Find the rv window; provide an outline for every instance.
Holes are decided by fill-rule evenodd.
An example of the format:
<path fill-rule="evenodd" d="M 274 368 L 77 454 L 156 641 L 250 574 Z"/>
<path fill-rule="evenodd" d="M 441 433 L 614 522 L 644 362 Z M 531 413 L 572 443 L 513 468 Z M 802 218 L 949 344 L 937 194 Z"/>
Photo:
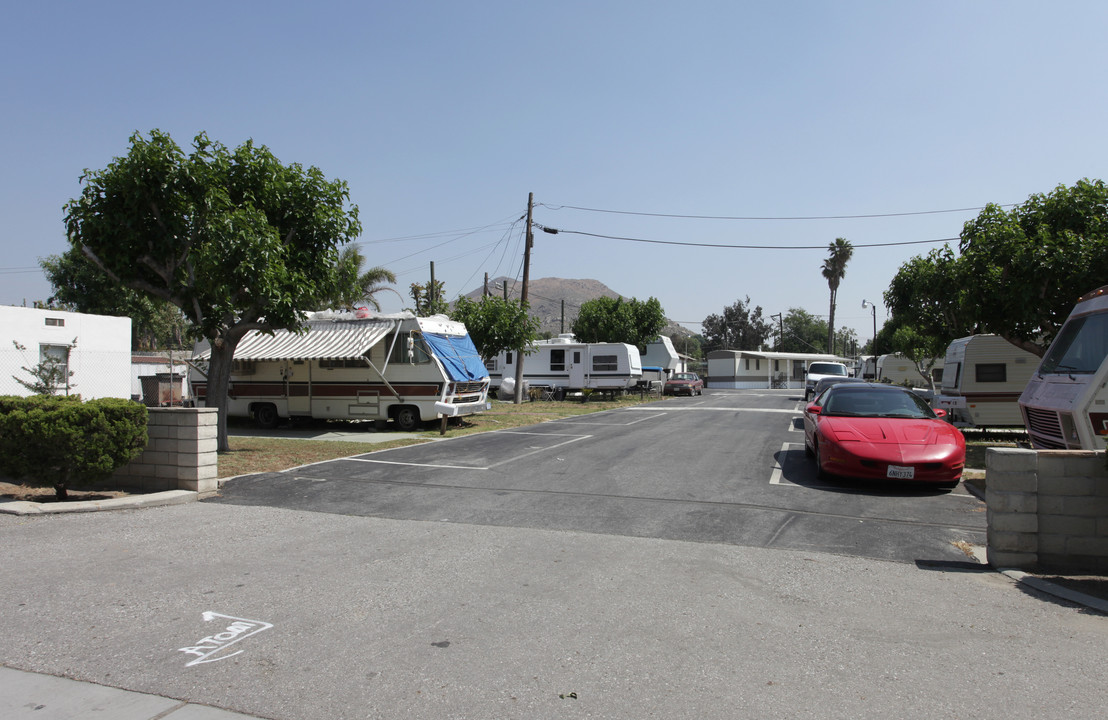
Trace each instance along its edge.
<path fill-rule="evenodd" d="M 593 371 L 614 371 L 618 370 L 617 356 L 613 355 L 598 355 L 593 357 Z"/>
<path fill-rule="evenodd" d="M 573 363 L 578 364 L 581 362 L 581 358 L 580 351 L 574 351 L 573 356 Z"/>
<path fill-rule="evenodd" d="M 486 360 L 485 361 L 485 365 L 486 369 L 490 372 L 495 372 L 497 369 L 496 362 L 496 358 L 491 358 Z"/>
<path fill-rule="evenodd" d="M 389 363 L 412 363 L 421 364 L 430 362 L 430 358 L 422 339 L 418 334 L 402 333 L 393 348 Z M 412 354 L 409 358 L 409 338 L 411 342 L 411 348 Z M 391 337 L 385 341 L 391 343 Z"/>
<path fill-rule="evenodd" d="M 505 365 L 513 365 L 513 354 L 511 351 L 507 351 L 505 358 Z"/>
<path fill-rule="evenodd" d="M 1006 365 L 1003 363 L 983 363 L 975 365 L 975 376 L 976 382 L 1006 382 Z"/>
<path fill-rule="evenodd" d="M 958 362 L 946 364 L 944 367 L 944 377 L 950 382 L 944 382 L 942 386 L 957 388 L 960 380 L 960 375 L 961 363 Z"/>
<path fill-rule="evenodd" d="M 778 359 L 774 359 L 774 370 L 775 372 L 779 370 L 779 361 Z"/>
<path fill-rule="evenodd" d="M 330 359 L 321 359 L 319 363 L 320 369 L 358 368 L 366 367 L 366 363 L 361 359 L 352 359 L 351 358 L 334 360 Z"/>
<path fill-rule="evenodd" d="M 232 363 L 232 374 L 247 375 L 255 374 L 256 370 L 256 365 L 254 361 L 244 360 L 234 360 Z"/>
<path fill-rule="evenodd" d="M 565 349 L 551 349 L 550 354 L 550 371 L 565 371 Z"/>
<path fill-rule="evenodd" d="M 749 370 L 750 368 L 749 358 L 745 358 L 745 370 Z"/>
<path fill-rule="evenodd" d="M 1049 350 L 1040 367 L 1040 373 L 1061 373 L 1084 374 L 1096 372 L 1108 354 L 1108 313 L 1101 313 L 1072 319 L 1064 326 Z"/>

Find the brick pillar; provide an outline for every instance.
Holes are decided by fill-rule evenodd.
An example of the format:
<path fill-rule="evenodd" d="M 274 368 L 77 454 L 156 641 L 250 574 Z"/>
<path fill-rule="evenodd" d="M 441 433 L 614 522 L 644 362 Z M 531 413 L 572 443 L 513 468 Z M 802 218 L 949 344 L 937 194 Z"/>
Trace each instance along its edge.
<path fill-rule="evenodd" d="M 217 430 L 217 409 L 168 407 L 169 408 L 149 408 L 148 431 L 149 440 L 146 448 L 140 456 L 116 472 L 114 477 L 122 484 L 148 491 L 158 491 L 180 489 L 206 494 L 216 492 L 218 475 Z"/>

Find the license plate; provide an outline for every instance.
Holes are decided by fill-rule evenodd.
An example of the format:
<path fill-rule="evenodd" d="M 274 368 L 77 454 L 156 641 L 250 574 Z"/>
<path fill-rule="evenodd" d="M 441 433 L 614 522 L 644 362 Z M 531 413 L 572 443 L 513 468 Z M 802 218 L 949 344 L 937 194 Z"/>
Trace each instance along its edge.
<path fill-rule="evenodd" d="M 901 466 L 889 465 L 887 469 L 887 478 L 904 479 L 914 479 L 914 467 L 910 466 Z"/>

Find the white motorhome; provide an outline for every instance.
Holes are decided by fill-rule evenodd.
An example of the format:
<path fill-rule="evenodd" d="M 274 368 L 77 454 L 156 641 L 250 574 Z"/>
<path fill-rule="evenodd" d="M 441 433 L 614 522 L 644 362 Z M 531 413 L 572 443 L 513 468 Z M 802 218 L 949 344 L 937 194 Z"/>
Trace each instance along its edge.
<path fill-rule="evenodd" d="M 578 343 L 572 334 L 565 334 L 552 339 L 537 341 L 531 345 L 523 363 L 523 380 L 532 388 L 540 387 L 563 392 L 587 389 L 622 390 L 633 388 L 642 379 L 643 371 L 640 353 L 635 346 L 622 343 Z M 503 351 L 489 363 L 489 374 L 492 386 L 499 387 L 504 379 L 515 380 L 517 351 Z"/>
<path fill-rule="evenodd" d="M 1039 359 L 1034 354 L 1015 346 L 1000 336 L 989 334 L 979 334 L 954 340 L 948 347 L 944 362 L 940 394 L 932 402 L 934 407 L 947 410 L 953 424 L 966 427 L 1020 427 L 1023 423 L 1018 402 L 1021 393 L 1032 376 Z"/>
<path fill-rule="evenodd" d="M 228 411 L 231 416 L 253 417 L 261 427 L 275 427 L 284 418 L 302 417 L 356 420 L 394 421 L 401 430 L 413 430 L 424 420 L 478 413 L 487 409 L 488 375 L 464 325 L 442 316 L 416 317 L 410 313 L 374 316 L 327 312 L 310 314 L 304 335 L 280 330 L 271 335 L 259 332 L 249 333 L 236 347 L 228 392 Z M 193 360 L 192 387 L 199 404 L 206 400 L 207 380 L 204 374 L 211 352 L 206 342 L 198 344 Z"/>
<path fill-rule="evenodd" d="M 921 388 L 930 388 L 930 384 L 920 373 L 914 361 L 898 353 L 879 356 L 876 361 L 876 381 Z M 930 372 L 932 377 L 937 385 L 941 383 L 945 362 L 945 358 L 935 358 Z"/>
<path fill-rule="evenodd" d="M 1080 298 L 1019 399 L 1019 404 L 1032 445 L 1038 449 L 1076 449 L 1097 450 L 1104 449 L 1108 428 L 1108 286 L 1104 286 Z"/>

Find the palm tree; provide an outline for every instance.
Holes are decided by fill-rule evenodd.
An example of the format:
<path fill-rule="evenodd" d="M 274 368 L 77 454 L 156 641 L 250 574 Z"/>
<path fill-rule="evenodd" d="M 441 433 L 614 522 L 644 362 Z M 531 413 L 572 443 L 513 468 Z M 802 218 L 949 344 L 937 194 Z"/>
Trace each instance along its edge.
<path fill-rule="evenodd" d="M 822 274 L 827 280 L 830 292 L 830 305 L 828 327 L 828 352 L 834 355 L 834 326 L 837 291 L 841 280 L 845 275 L 846 265 L 852 256 L 853 250 L 852 244 L 843 238 L 837 238 L 833 243 L 829 244 L 829 257 L 823 261 Z"/>
<path fill-rule="evenodd" d="M 325 298 L 324 306 L 351 309 L 362 303 L 379 311 L 380 305 L 375 296 L 379 293 L 386 290 L 396 293 L 394 289 L 387 287 L 386 283 L 396 283 L 396 275 L 391 271 L 382 267 L 374 267 L 362 273 L 365 259 L 356 246 L 348 245 L 342 249 L 337 263 L 344 278 L 339 290 L 332 296 Z"/>

